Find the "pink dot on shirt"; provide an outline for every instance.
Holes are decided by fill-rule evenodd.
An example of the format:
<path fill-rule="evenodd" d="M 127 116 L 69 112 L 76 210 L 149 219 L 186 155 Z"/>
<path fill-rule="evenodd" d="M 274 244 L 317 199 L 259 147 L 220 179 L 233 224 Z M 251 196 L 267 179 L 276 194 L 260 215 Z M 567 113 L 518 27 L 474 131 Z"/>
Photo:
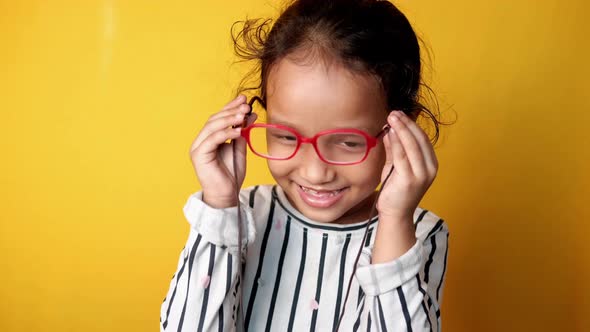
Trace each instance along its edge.
<path fill-rule="evenodd" d="M 311 311 L 312 310 L 317 310 L 319 308 L 319 304 L 315 299 L 311 299 L 310 304 Z"/>
<path fill-rule="evenodd" d="M 206 276 L 204 276 L 201 280 L 201 284 L 203 288 L 207 288 L 209 286 L 210 282 L 210 276 L 208 275 Z"/>

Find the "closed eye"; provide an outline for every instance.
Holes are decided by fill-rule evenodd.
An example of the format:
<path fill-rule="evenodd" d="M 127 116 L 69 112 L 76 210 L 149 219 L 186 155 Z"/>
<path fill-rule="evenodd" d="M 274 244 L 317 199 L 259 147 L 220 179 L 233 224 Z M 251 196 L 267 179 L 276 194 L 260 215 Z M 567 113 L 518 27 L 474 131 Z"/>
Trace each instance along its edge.
<path fill-rule="evenodd" d="M 364 146 L 364 143 L 358 142 L 350 142 L 352 141 L 346 142 L 347 141 L 340 143 L 343 145 L 350 148 L 354 148 Z"/>
<path fill-rule="evenodd" d="M 295 141 L 298 139 L 295 136 L 285 135 L 274 134 L 273 137 L 281 140 L 290 141 Z"/>

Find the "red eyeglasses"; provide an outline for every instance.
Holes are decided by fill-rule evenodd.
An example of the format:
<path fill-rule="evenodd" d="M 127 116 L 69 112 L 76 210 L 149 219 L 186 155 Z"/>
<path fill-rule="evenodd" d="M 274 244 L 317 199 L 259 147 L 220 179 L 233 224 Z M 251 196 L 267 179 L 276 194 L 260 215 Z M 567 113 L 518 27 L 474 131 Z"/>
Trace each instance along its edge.
<path fill-rule="evenodd" d="M 325 163 L 339 165 L 352 165 L 361 163 L 366 159 L 371 149 L 377 145 L 379 139 L 389 130 L 389 126 L 385 126 L 377 135 L 372 136 L 361 130 L 355 129 L 334 129 L 322 131 L 311 137 L 306 137 L 300 134 L 294 129 L 283 125 L 256 123 L 242 129 L 241 136 L 245 138 L 251 151 L 261 157 L 273 160 L 286 160 L 292 158 L 299 151 L 301 144 L 306 143 L 312 144 L 319 158 Z M 248 104 L 252 105 L 257 100 L 264 106 L 259 97 L 254 97 Z"/>

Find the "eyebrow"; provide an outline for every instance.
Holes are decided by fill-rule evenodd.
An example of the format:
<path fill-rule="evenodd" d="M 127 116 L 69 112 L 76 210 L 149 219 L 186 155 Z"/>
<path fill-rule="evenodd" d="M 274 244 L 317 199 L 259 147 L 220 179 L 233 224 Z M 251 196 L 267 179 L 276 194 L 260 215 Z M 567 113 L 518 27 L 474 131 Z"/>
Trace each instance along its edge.
<path fill-rule="evenodd" d="M 296 127 L 292 124 L 286 121 L 273 119 L 269 116 L 268 115 L 267 120 L 268 123 L 282 125 L 294 128 Z"/>
<path fill-rule="evenodd" d="M 370 128 L 362 126 L 361 127 L 349 126 L 344 126 L 338 127 L 333 127 L 327 128 L 321 131 L 336 129 L 355 129 L 364 131 L 367 133 L 372 134 L 373 129 L 372 131 Z M 296 127 L 298 126 L 293 125 L 293 124 L 286 121 L 281 121 L 283 120 L 276 121 L 268 119 L 268 123 L 272 124 L 276 124 L 286 126 L 295 129 L 298 133 L 302 131 Z"/>

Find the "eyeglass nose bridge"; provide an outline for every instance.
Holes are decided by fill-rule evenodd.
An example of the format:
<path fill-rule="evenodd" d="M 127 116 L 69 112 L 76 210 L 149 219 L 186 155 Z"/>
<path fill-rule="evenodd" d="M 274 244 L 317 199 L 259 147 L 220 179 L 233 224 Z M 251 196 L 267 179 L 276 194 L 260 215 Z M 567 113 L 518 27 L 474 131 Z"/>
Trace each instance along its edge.
<path fill-rule="evenodd" d="M 298 145 L 294 152 L 292 156 L 293 157 L 298 154 L 301 149 L 301 145 L 304 144 L 310 144 L 313 148 L 318 158 L 325 163 L 330 164 L 331 164 L 331 162 L 326 160 L 322 155 L 317 144 L 317 140 L 322 135 L 314 135 L 316 136 L 310 138 L 300 135 L 298 138 Z"/>

